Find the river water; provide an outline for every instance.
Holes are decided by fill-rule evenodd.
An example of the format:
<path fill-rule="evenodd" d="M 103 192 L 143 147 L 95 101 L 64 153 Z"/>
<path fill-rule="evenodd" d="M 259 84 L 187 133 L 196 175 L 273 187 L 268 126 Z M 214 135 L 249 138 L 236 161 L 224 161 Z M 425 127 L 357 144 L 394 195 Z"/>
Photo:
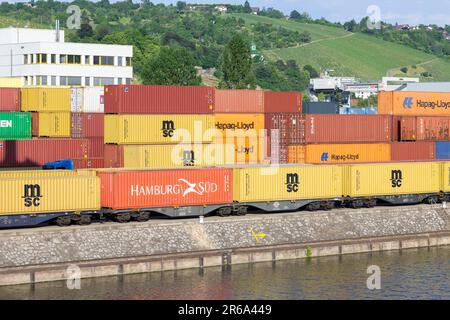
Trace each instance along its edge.
<path fill-rule="evenodd" d="M 365 254 L 346 255 L 341 257 L 323 257 L 304 260 L 294 260 L 271 263 L 258 263 L 246 265 L 237 265 L 227 268 L 216 267 L 199 270 L 188 270 L 88 279 L 81 279 L 80 289 L 69 290 L 65 281 L 27 285 L 0 287 L 0 299 L 188 299 L 363 299 L 450 299 L 450 246 L 441 248 L 421 249 Z M 381 290 L 371 290 L 367 289 L 368 266 L 379 266 Z"/>

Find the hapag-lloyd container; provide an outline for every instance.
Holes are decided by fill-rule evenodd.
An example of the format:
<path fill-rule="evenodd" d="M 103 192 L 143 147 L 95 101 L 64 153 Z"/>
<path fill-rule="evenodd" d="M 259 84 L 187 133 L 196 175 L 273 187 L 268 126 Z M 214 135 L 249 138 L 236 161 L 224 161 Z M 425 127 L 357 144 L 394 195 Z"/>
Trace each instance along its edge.
<path fill-rule="evenodd" d="M 39 88 L 21 88 L 21 110 L 24 111 L 49 112 L 70 112 L 70 106 L 71 102 L 70 97 L 70 88 Z"/>
<path fill-rule="evenodd" d="M 155 115 L 143 115 L 133 114 L 129 115 L 122 114 L 118 115 L 105 115 L 105 143 L 120 144 L 159 144 L 170 143 L 174 144 L 178 143 L 205 142 L 212 142 L 214 135 L 214 119 L 213 115 L 179 114 Z"/>
<path fill-rule="evenodd" d="M 104 114 L 100 113 L 71 113 L 71 137 L 76 138 L 85 138 L 104 137 Z"/>
<path fill-rule="evenodd" d="M 264 94 L 264 113 L 302 113 L 302 92 L 279 92 L 265 91 Z"/>
<path fill-rule="evenodd" d="M 450 116 L 450 92 L 428 92 L 406 91 L 383 91 L 378 94 L 378 114 L 413 116 Z"/>
<path fill-rule="evenodd" d="M 215 89 L 215 113 L 264 113 L 264 91 L 258 90 L 223 90 Z"/>
<path fill-rule="evenodd" d="M 0 140 L 14 140 L 31 139 L 31 114 L 27 112 L 0 112 Z"/>
<path fill-rule="evenodd" d="M 210 114 L 214 112 L 214 88 L 203 86 L 173 86 L 151 85 L 110 85 L 105 87 L 104 98 L 105 96 L 105 113 L 114 114 Z"/>
<path fill-rule="evenodd" d="M 418 141 L 416 142 L 393 142 L 391 145 L 391 161 L 431 161 L 436 159 L 436 146 L 435 142 Z"/>
<path fill-rule="evenodd" d="M 207 169 L 183 169 L 140 171 L 100 171 L 97 173 L 101 181 L 101 206 L 113 209 L 125 209 L 134 208 L 139 209 L 152 208 L 192 206 L 198 206 L 218 204 L 229 204 L 233 202 L 232 193 L 232 169 L 220 168 L 211 168 Z"/>
<path fill-rule="evenodd" d="M 104 87 L 87 87 L 83 88 L 71 88 L 71 112 L 102 113 L 104 112 Z"/>
<path fill-rule="evenodd" d="M 18 88 L 0 88 L 0 111 L 20 111 L 20 89 Z"/>
<path fill-rule="evenodd" d="M 64 159 L 88 158 L 88 151 L 89 141 L 85 139 L 54 139 L 42 139 L 26 140 L 4 141 L 0 141 L 0 167 L 25 167 L 42 166 L 44 163 Z"/>
<path fill-rule="evenodd" d="M 391 142 L 391 129 L 392 121 L 390 116 L 382 115 L 306 115 L 305 132 L 305 137 L 306 143 L 340 143 Z"/>

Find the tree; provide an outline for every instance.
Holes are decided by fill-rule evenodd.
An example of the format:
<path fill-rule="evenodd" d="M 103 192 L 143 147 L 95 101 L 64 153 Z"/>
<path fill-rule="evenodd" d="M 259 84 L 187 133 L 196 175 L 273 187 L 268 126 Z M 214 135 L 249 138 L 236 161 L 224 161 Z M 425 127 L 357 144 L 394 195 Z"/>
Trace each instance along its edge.
<path fill-rule="evenodd" d="M 251 13 L 252 11 L 250 4 L 248 1 L 245 1 L 244 8 L 244 12 L 247 13 Z"/>
<path fill-rule="evenodd" d="M 186 2 L 182 1 L 178 1 L 176 4 L 178 12 L 179 11 L 180 12 L 186 9 Z"/>
<path fill-rule="evenodd" d="M 144 84 L 171 85 L 182 85 L 186 86 L 191 85 L 201 85 L 201 79 L 197 74 L 195 67 L 195 62 L 193 56 L 185 48 L 179 47 L 161 47 L 159 53 L 144 66 L 142 73 L 142 79 Z"/>
<path fill-rule="evenodd" d="M 290 13 L 290 19 L 295 20 L 301 20 L 302 16 L 298 11 L 294 10 Z"/>
<path fill-rule="evenodd" d="M 250 45 L 239 35 L 234 35 L 224 50 L 221 59 L 221 64 L 220 66 L 223 77 L 220 83 L 221 87 L 232 89 L 240 89 L 254 86 L 255 80 L 252 68 L 252 60 L 250 52 Z"/>
<path fill-rule="evenodd" d="M 310 65 L 306 65 L 302 68 L 309 73 L 311 79 L 312 78 L 318 78 L 319 76 L 319 74 L 317 70 L 315 68 Z"/>
<path fill-rule="evenodd" d="M 86 20 L 81 23 L 80 28 L 77 32 L 78 36 L 81 38 L 83 38 L 92 37 L 93 33 L 93 30 L 91 26 L 88 21 L 87 22 Z"/>

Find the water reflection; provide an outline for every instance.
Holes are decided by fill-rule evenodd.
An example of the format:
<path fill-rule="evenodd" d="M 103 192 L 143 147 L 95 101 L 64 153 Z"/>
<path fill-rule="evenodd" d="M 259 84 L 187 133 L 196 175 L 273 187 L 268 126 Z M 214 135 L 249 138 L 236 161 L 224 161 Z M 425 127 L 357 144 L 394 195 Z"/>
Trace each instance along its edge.
<path fill-rule="evenodd" d="M 41 283 L 42 284 L 0 287 L 0 299 L 185 299 L 359 299 L 450 299 L 450 248 L 434 248 L 430 249 L 407 250 L 402 252 L 391 252 L 351 255 L 340 257 L 328 257 L 289 261 L 232 266 L 231 268 L 207 268 L 201 271 L 195 269 L 170 272 L 154 273 L 92 279 L 82 279 L 81 290 L 68 290 L 65 282 Z M 366 286 L 367 270 L 369 265 L 378 265 L 381 269 L 381 290 L 369 291 Z"/>

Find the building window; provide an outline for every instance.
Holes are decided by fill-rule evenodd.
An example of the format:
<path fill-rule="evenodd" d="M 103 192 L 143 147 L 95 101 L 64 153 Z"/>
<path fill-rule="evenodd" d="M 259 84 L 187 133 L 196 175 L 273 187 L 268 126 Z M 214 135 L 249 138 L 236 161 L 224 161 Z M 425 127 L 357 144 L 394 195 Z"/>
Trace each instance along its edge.
<path fill-rule="evenodd" d="M 79 55 L 67 55 L 67 63 L 70 64 L 81 64 L 81 56 Z"/>
<path fill-rule="evenodd" d="M 23 64 L 28 64 L 28 60 L 26 59 L 28 59 L 28 55 L 26 54 L 24 54 L 23 57 Z"/>
<path fill-rule="evenodd" d="M 33 64 L 34 62 L 34 54 L 30 54 L 30 63 Z"/>
<path fill-rule="evenodd" d="M 51 76 L 51 84 L 52 86 L 56 86 L 56 76 Z"/>
<path fill-rule="evenodd" d="M 114 78 L 110 77 L 94 77 L 94 86 L 112 85 L 114 84 Z"/>
<path fill-rule="evenodd" d="M 99 65 L 100 63 L 100 57 L 98 56 L 94 56 L 93 59 L 93 64 L 95 65 Z"/>
<path fill-rule="evenodd" d="M 58 60 L 60 60 L 60 64 L 64 64 L 67 63 L 67 56 L 65 55 L 60 55 L 60 59 Z"/>
<path fill-rule="evenodd" d="M 126 64 L 127 66 L 131 66 L 131 57 L 126 57 Z"/>
<path fill-rule="evenodd" d="M 85 86 L 90 86 L 90 77 L 85 77 Z"/>
<path fill-rule="evenodd" d="M 47 54 L 40 54 L 41 58 L 41 60 L 40 58 L 41 63 L 47 63 Z"/>
<path fill-rule="evenodd" d="M 116 84 L 120 84 L 118 85 L 122 84 L 122 78 L 119 77 L 118 79 L 118 83 Z"/>
<path fill-rule="evenodd" d="M 47 85 L 47 76 L 36 76 L 36 85 Z"/>
<path fill-rule="evenodd" d="M 122 58 L 120 55 L 118 58 L 118 66 L 122 66 Z"/>
<path fill-rule="evenodd" d="M 112 56 L 94 56 L 94 65 L 114 65 L 114 57 Z"/>
<path fill-rule="evenodd" d="M 90 63 L 90 56 L 88 55 L 86 56 L 85 57 L 85 64 L 89 65 Z"/>
<path fill-rule="evenodd" d="M 60 84 L 61 86 L 68 85 L 68 77 L 64 76 L 60 76 Z"/>
<path fill-rule="evenodd" d="M 131 78 L 126 78 L 126 84 L 131 84 L 132 80 Z"/>
<path fill-rule="evenodd" d="M 51 54 L 51 63 L 54 64 L 56 63 L 56 54 Z"/>
<path fill-rule="evenodd" d="M 68 83 L 68 85 L 75 86 L 81 86 L 81 77 L 79 77 L 69 76 L 67 81 Z"/>

